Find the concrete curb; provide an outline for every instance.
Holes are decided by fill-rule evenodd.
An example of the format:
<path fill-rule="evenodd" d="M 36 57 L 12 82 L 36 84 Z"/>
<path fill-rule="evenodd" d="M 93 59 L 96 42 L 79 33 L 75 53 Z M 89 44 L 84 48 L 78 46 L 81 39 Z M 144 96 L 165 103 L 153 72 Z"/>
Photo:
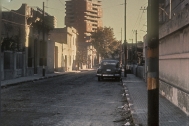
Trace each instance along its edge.
<path fill-rule="evenodd" d="M 124 89 L 125 94 L 128 102 L 129 103 L 129 107 L 130 111 L 133 121 L 134 125 L 137 126 L 141 126 L 139 120 L 138 122 L 137 115 L 135 113 L 134 106 L 131 98 L 130 97 L 129 91 L 123 81 L 122 82 Z"/>
<path fill-rule="evenodd" d="M 7 83 L 3 85 L 1 85 L 1 88 L 6 88 L 7 87 L 14 86 L 24 83 L 37 81 L 46 79 L 50 78 L 64 75 L 65 74 L 55 74 L 57 75 L 52 75 L 44 77 L 42 77 L 31 79 L 21 81 L 17 82 L 13 82 Z"/>
<path fill-rule="evenodd" d="M 93 70 L 95 69 L 90 69 L 88 70 L 74 71 L 68 72 L 58 73 L 50 74 L 46 74 L 46 76 L 44 77 L 40 75 L 39 77 L 39 75 L 35 77 L 34 76 L 36 75 L 32 76 L 28 76 L 28 78 L 26 77 L 22 77 L 14 79 L 9 80 L 5 80 L 1 81 L 1 88 L 5 88 L 7 87 L 14 86 L 24 83 L 37 81 L 50 78 L 60 76 L 71 73 L 75 72 L 73 73 L 79 73 L 83 71 L 86 71 Z M 10 82 L 5 82 L 7 81 L 12 81 Z M 26 79 L 23 79 L 24 78 Z M 3 83 L 5 84 L 2 84 Z"/>

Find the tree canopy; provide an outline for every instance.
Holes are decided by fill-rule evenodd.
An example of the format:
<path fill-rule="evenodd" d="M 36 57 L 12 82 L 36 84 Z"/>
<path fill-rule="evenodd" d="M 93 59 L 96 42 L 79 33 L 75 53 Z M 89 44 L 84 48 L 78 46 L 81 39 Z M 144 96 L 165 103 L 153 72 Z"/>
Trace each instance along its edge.
<path fill-rule="evenodd" d="M 101 56 L 101 57 L 106 58 L 115 58 L 115 56 L 118 56 L 120 51 L 120 42 L 115 39 L 114 35 L 113 28 L 109 27 L 102 27 L 98 28 L 96 32 L 93 33 L 91 37 L 92 39 L 92 43 L 94 47 Z"/>

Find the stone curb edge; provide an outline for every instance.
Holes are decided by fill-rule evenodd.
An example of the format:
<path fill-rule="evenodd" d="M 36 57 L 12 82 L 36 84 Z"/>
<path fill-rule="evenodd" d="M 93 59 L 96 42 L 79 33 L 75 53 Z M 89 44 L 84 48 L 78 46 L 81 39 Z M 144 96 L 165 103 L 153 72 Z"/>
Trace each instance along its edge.
<path fill-rule="evenodd" d="M 58 75 L 54 75 L 46 77 L 40 77 L 36 79 L 35 77 L 35 79 L 20 81 L 21 82 L 17 82 L 13 83 L 15 82 L 11 83 L 8 83 L 4 85 L 1 85 L 1 88 L 6 88 L 7 87 L 14 86 L 24 83 L 30 82 L 37 81 L 50 78 L 60 76 L 65 74 L 56 74 Z"/>
<path fill-rule="evenodd" d="M 134 125 L 137 126 L 141 126 L 138 124 L 140 124 L 137 118 L 137 115 L 133 113 L 136 111 L 134 110 L 133 103 L 130 97 L 129 91 L 124 83 L 126 82 L 122 82 L 124 89 L 124 90 L 127 100 L 128 101 L 131 114 L 133 121 Z"/>

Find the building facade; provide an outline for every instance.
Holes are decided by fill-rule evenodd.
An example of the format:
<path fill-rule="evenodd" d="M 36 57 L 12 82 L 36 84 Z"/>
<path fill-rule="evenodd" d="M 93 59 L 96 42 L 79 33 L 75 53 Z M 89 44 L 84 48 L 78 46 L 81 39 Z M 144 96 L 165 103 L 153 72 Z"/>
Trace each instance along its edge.
<path fill-rule="evenodd" d="M 90 37 L 92 32 L 96 32 L 95 31 L 98 27 L 102 27 L 102 14 L 101 1 L 97 0 L 69 0 L 71 1 L 66 1 L 66 9 L 65 24 L 66 26 L 73 27 L 77 30 L 79 34 L 78 38 L 78 42 L 90 42 Z"/>
<path fill-rule="evenodd" d="M 55 72 L 51 70 L 53 69 L 48 69 L 52 66 L 47 66 L 48 64 L 47 63 L 48 59 L 52 59 L 48 53 L 46 48 L 51 47 L 52 43 L 49 43 L 48 39 L 48 35 L 49 31 L 53 29 L 55 27 L 56 21 L 55 17 L 50 15 L 47 13 L 44 14 L 44 20 L 45 18 L 44 26 L 44 38 L 43 36 L 43 27 L 42 23 L 43 23 L 42 9 L 35 7 L 36 8 L 31 7 L 26 4 L 22 4 L 20 8 L 17 10 L 13 10 L 3 11 L 2 14 L 2 27 L 1 25 L 2 33 L 2 39 L 3 37 L 2 44 L 3 59 L 2 66 L 2 79 L 9 79 L 18 77 L 23 76 L 29 76 L 35 74 L 40 74 L 42 70 L 42 65 L 46 66 L 46 73 L 50 73 Z"/>
<path fill-rule="evenodd" d="M 91 39 L 91 33 L 95 32 L 96 31 L 98 27 L 102 27 L 102 14 L 101 1 L 99 0 L 68 0 L 70 1 L 66 1 L 66 8 L 65 25 L 68 27 L 73 27 L 77 30 L 79 35 L 78 38 L 78 46 L 81 46 L 76 48 L 78 48 L 78 52 L 82 57 L 82 59 L 80 63 L 80 67 L 83 68 L 92 68 L 94 65 L 94 58 L 96 54 L 94 54 L 94 47 L 91 47 L 91 43 L 90 45 Z"/>
<path fill-rule="evenodd" d="M 78 69 L 78 67 L 76 63 L 76 54 L 77 48 L 76 50 L 77 38 L 78 34 L 76 29 L 72 27 L 66 27 L 64 28 L 55 28 L 52 32 L 51 30 L 50 35 L 49 37 L 50 41 L 55 43 L 54 50 L 54 70 L 58 72 L 60 72 L 76 70 Z"/>
<path fill-rule="evenodd" d="M 170 4 L 170 1 L 164 1 L 166 2 L 161 5 L 160 15 L 159 38 L 159 64 L 160 94 L 161 94 L 187 114 L 189 114 L 189 76 L 188 72 L 189 68 L 189 12 L 188 14 L 189 8 L 189 1 L 187 0 L 177 1 L 179 0 L 172 0 Z"/>

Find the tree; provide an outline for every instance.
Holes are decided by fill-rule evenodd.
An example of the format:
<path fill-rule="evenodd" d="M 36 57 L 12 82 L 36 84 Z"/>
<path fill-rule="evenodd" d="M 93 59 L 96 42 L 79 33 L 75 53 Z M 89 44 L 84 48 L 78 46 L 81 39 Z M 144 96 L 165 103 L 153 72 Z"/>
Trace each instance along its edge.
<path fill-rule="evenodd" d="M 3 38 L 1 45 L 1 49 L 2 53 L 4 51 L 10 50 L 8 51 L 23 51 L 24 49 L 22 46 L 21 48 L 20 39 L 19 35 L 15 35 L 15 36 Z"/>
<path fill-rule="evenodd" d="M 115 39 L 114 36 L 113 28 L 109 27 L 102 27 L 98 28 L 96 32 L 92 33 L 91 39 L 92 37 L 92 43 L 94 47 L 97 51 L 97 53 L 101 55 L 101 57 L 106 58 L 115 58 L 115 56 L 118 56 L 120 51 L 120 42 Z"/>

